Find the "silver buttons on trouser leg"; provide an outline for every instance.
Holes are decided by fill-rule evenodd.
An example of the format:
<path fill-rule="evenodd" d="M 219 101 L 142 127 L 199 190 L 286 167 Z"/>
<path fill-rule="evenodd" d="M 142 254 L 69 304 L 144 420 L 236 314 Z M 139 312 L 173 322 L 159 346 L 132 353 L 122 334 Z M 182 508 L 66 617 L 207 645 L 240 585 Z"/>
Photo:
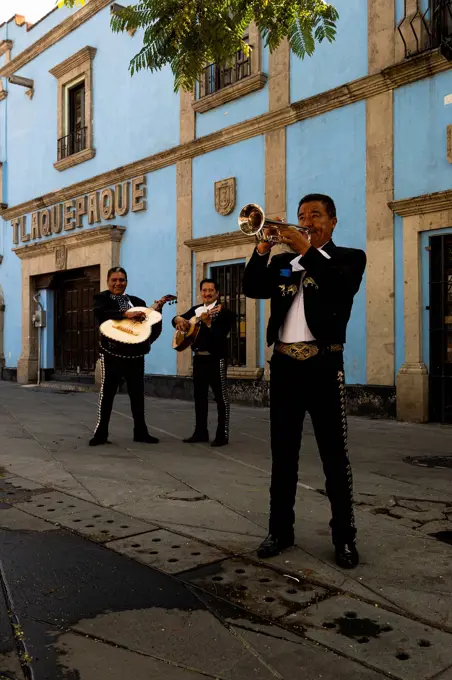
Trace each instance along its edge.
<path fill-rule="evenodd" d="M 99 394 L 98 407 L 98 417 L 96 425 L 94 432 L 94 435 L 96 435 L 101 422 L 102 406 L 103 399 L 104 395 L 105 371 L 105 359 L 103 354 L 100 354 L 99 358 L 100 362 L 101 370 L 101 382 Z"/>
<path fill-rule="evenodd" d="M 340 404 L 342 427 L 343 444 L 346 461 L 346 467 L 348 490 L 351 508 L 350 526 L 355 529 L 355 522 L 353 508 L 353 478 L 352 471 L 348 455 L 348 439 L 346 397 L 344 373 L 343 371 L 338 371 L 337 378 L 339 386 Z"/>
<path fill-rule="evenodd" d="M 229 397 L 227 386 L 226 363 L 224 359 L 220 359 L 220 367 L 221 389 L 222 396 L 225 409 L 225 427 L 224 434 L 226 440 L 229 436 L 230 406 Z"/>

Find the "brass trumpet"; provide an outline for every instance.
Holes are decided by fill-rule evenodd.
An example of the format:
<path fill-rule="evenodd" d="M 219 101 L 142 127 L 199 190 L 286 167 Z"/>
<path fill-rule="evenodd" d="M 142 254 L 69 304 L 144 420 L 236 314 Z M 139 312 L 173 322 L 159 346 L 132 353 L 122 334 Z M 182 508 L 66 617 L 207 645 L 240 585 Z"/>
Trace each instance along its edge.
<path fill-rule="evenodd" d="M 282 222 L 275 220 L 267 219 L 262 208 L 256 204 L 250 203 L 243 207 L 239 214 L 238 223 L 240 230 L 246 235 L 251 236 L 255 236 L 258 240 L 273 243 L 279 243 L 279 227 L 293 227 L 302 233 L 310 243 L 311 235 L 310 229 L 293 224 Z M 270 229 L 273 231 L 268 235 L 264 235 L 264 229 Z"/>

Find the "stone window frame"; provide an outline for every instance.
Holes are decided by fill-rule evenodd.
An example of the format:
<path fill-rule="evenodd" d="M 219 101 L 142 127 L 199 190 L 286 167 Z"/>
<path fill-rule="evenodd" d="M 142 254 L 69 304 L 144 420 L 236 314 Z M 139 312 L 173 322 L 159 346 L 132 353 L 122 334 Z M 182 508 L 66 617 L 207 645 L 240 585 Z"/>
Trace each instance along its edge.
<path fill-rule="evenodd" d="M 429 385 L 428 370 L 423 360 L 423 329 L 422 318 L 423 308 L 422 287 L 421 234 L 427 232 L 448 229 L 452 223 L 452 191 L 448 190 L 443 192 L 394 201 L 388 205 L 392 210 L 403 218 L 404 298 L 404 361 L 396 377 L 397 416 L 399 420 L 411 422 L 426 423 L 429 419 Z"/>
<path fill-rule="evenodd" d="M 56 161 L 53 165 L 60 172 L 76 165 L 92 159 L 96 153 L 93 138 L 93 62 L 97 49 L 87 45 L 78 52 L 53 68 L 49 71 L 57 80 L 57 140 L 65 138 L 68 113 L 67 92 L 70 85 L 84 81 L 85 87 L 85 100 L 84 104 L 86 133 L 86 148 L 67 157 Z"/>
<path fill-rule="evenodd" d="M 239 260 L 248 262 L 254 250 L 255 242 L 240 231 L 185 241 L 185 245 L 189 247 L 195 255 L 195 273 L 196 299 L 197 297 L 201 280 L 207 276 L 209 266 L 221 262 Z M 259 379 L 263 376 L 264 368 L 259 366 L 259 301 L 246 298 L 246 366 L 230 366 L 227 370 L 227 376 L 231 378 L 249 379 L 254 380 Z"/>
<path fill-rule="evenodd" d="M 87 231 L 20 246 L 13 251 L 21 261 L 22 321 L 22 349 L 17 368 L 17 380 L 21 385 L 36 381 L 37 375 L 37 331 L 32 322 L 33 296 L 36 292 L 36 279 L 40 276 L 83 267 L 100 266 L 100 281 L 106 281 L 109 268 L 120 265 L 120 257 L 121 241 L 127 228 L 117 225 L 95 227 Z"/>
<path fill-rule="evenodd" d="M 248 34 L 250 47 L 252 47 L 250 58 L 251 58 L 251 75 L 246 77 L 211 94 L 202 96 L 197 100 L 195 96 L 192 106 L 195 113 L 204 113 L 224 104 L 232 101 L 263 88 L 267 82 L 267 75 L 262 72 L 262 38 L 254 22 L 250 24 Z"/>
<path fill-rule="evenodd" d="M 0 43 L 0 57 L 4 57 L 4 65 L 8 64 L 11 59 L 11 52 L 13 45 L 13 40 L 2 40 Z M 8 91 L 4 89 L 3 80 L 0 76 L 0 101 L 5 100 L 8 94 Z"/>

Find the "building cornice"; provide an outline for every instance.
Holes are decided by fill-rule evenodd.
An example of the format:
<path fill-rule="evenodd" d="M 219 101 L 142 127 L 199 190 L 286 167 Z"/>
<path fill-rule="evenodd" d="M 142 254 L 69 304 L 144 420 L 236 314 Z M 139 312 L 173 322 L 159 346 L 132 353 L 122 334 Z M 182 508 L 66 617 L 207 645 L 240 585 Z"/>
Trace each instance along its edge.
<path fill-rule="evenodd" d="M 0 56 L 2 56 L 8 51 L 12 49 L 13 45 L 13 41 L 11 40 L 3 40 L 1 41 L 0 42 Z"/>
<path fill-rule="evenodd" d="M 9 77 L 24 66 L 33 60 L 43 52 L 55 44 L 89 20 L 97 13 L 109 5 L 112 0 L 91 0 L 86 5 L 53 28 L 39 39 L 17 55 L 0 70 L 0 77 Z"/>
<path fill-rule="evenodd" d="M 96 55 L 97 49 L 93 47 L 86 46 L 70 57 L 61 63 L 50 69 L 49 73 L 50 73 L 57 78 L 61 78 L 72 70 L 80 66 L 93 59 Z"/>
<path fill-rule="evenodd" d="M 392 211 L 400 216 L 405 217 L 443 211 L 452 209 L 452 190 L 432 193 L 395 201 L 393 201 L 388 204 Z"/>
<path fill-rule="evenodd" d="M 101 227 L 88 229 L 72 235 L 63 236 L 44 241 L 39 241 L 28 245 L 18 247 L 12 250 L 21 260 L 32 258 L 42 255 L 48 254 L 63 246 L 67 248 L 73 248 L 83 246 L 89 246 L 100 243 L 113 241 L 120 242 L 125 231 L 125 227 L 113 225 L 109 225 Z"/>
<path fill-rule="evenodd" d="M 219 249 L 223 249 L 227 247 L 243 245 L 251 245 L 254 247 L 255 243 L 253 239 L 245 235 L 242 231 L 238 230 L 237 231 L 204 237 L 190 239 L 184 242 L 184 245 L 188 246 L 192 251 L 197 252 Z"/>
<path fill-rule="evenodd" d="M 333 89 L 292 104 L 284 108 L 263 114 L 226 128 L 90 178 L 0 211 L 0 215 L 5 219 L 12 219 L 21 215 L 98 190 L 115 183 L 125 181 L 141 174 L 146 174 L 251 138 L 291 125 L 295 123 L 372 97 L 447 70 L 452 69 L 452 63 L 443 58 L 438 51 L 433 51 L 384 69 L 379 73 L 364 77 Z M 91 0 L 90 5 L 102 0 Z"/>

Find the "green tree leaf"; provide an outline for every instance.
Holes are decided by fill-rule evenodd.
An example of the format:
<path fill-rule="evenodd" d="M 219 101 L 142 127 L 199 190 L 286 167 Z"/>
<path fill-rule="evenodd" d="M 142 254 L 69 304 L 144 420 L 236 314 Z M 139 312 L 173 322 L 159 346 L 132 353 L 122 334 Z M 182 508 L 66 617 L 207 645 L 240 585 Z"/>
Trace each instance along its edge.
<path fill-rule="evenodd" d="M 333 5 L 323 0 L 140 0 L 134 4 L 117 8 L 111 19 L 111 28 L 115 33 L 136 32 L 142 41 L 142 47 L 130 62 L 129 68 L 132 75 L 142 70 L 157 71 L 169 65 L 174 76 L 174 89 L 192 90 L 206 66 L 213 63 L 226 64 L 241 50 L 247 55 L 252 48 L 244 39 L 244 33 L 253 20 L 270 52 L 274 52 L 285 38 L 294 54 L 300 58 L 313 55 L 317 44 L 325 40 L 333 42 L 335 38 L 338 13 Z M 83 4 L 85 0 L 61 0 L 58 5 L 72 7 L 78 4 Z"/>

